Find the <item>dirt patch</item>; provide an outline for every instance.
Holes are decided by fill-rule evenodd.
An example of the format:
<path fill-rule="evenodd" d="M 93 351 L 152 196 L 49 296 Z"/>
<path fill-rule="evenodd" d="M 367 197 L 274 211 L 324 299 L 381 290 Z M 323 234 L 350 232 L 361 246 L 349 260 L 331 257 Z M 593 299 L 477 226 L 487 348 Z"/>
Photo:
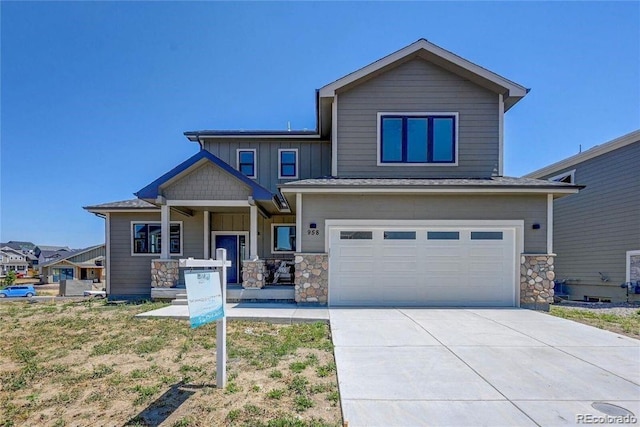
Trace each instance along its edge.
<path fill-rule="evenodd" d="M 191 330 L 187 322 L 170 319 L 135 319 L 135 314 L 157 308 L 159 304 L 108 306 L 102 301 L 87 301 L 79 303 L 54 302 L 35 304 L 17 302 L 0 306 L 0 358 L 7 363 L 0 364 L 0 425 L 99 425 L 103 426 L 142 425 L 187 426 L 236 425 L 263 426 L 342 426 L 334 357 L 328 324 L 323 323 L 288 325 L 233 321 L 228 323 L 228 386 L 224 389 L 215 388 L 216 337 L 214 324 Z"/>

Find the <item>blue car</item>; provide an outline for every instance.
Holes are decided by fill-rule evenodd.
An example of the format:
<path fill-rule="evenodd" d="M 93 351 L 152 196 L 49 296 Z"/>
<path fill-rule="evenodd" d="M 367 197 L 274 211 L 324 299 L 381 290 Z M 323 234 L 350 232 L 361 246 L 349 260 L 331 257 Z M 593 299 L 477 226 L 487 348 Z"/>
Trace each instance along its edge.
<path fill-rule="evenodd" d="M 0 290 L 0 298 L 13 297 L 33 297 L 36 293 L 35 289 L 34 289 L 33 285 L 12 285 Z"/>

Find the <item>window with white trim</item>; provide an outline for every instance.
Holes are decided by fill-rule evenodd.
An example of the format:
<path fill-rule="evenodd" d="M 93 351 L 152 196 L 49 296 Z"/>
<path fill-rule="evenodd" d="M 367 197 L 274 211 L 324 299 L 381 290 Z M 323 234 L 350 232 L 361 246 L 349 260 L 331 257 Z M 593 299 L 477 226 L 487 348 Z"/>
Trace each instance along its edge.
<path fill-rule="evenodd" d="M 257 178 L 256 165 L 257 164 L 256 157 L 256 149 L 237 149 L 237 169 L 246 176 L 250 178 Z"/>
<path fill-rule="evenodd" d="M 382 165 L 389 164 L 455 164 L 457 155 L 457 113 L 378 113 L 378 149 L 379 153 L 378 164 Z"/>
<path fill-rule="evenodd" d="M 162 238 L 161 233 L 161 222 L 132 222 L 132 254 L 160 254 Z M 170 231 L 169 250 L 170 254 L 182 255 L 182 222 L 171 222 L 170 227 Z"/>
<path fill-rule="evenodd" d="M 272 224 L 272 253 L 291 253 L 296 251 L 296 226 L 293 224 Z"/>
<path fill-rule="evenodd" d="M 298 176 L 298 149 L 279 149 L 278 152 L 278 179 L 296 179 Z"/>

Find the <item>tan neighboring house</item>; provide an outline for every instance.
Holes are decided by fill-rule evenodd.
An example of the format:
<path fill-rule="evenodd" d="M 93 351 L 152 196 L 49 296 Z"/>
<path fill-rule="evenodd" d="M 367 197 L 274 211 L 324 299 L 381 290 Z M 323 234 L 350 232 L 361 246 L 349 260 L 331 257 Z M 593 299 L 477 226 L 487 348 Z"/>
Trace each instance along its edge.
<path fill-rule="evenodd" d="M 556 253 L 555 270 L 558 282 L 566 284 L 563 290 L 571 299 L 591 301 L 627 301 L 640 301 L 640 129 L 525 175 L 528 178 L 545 179 L 549 181 L 585 185 L 580 193 L 554 201 L 554 249 Z"/>
<path fill-rule="evenodd" d="M 41 265 L 41 283 L 59 283 L 63 280 L 80 280 L 96 282 L 105 282 L 105 245 L 101 244 L 79 250 L 63 251 L 60 256 Z"/>
<path fill-rule="evenodd" d="M 285 131 L 197 130 L 183 133 L 198 152 L 135 193 L 136 199 L 84 207 L 106 221 L 107 292 L 110 299 L 145 298 L 184 287 L 178 259 L 214 257 L 216 248 L 225 248 L 233 264 L 228 273 L 229 283 L 256 297 L 275 285 L 266 279 L 271 265 L 286 260 L 291 264 L 278 272 L 294 279 L 289 286 L 292 300 L 302 304 L 327 304 L 331 306 L 492 306 L 546 308 L 553 299 L 554 257 L 552 220 L 554 199 L 578 192 L 581 186 L 568 183 L 504 176 L 504 115 L 527 95 L 529 89 L 425 40 L 424 38 L 316 90 L 316 129 L 311 131 Z"/>

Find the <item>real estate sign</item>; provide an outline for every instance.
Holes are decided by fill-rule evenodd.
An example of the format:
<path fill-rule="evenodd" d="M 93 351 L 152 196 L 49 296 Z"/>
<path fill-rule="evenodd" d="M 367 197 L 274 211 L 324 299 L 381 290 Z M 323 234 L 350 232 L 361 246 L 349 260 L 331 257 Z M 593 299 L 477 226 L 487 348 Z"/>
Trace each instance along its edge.
<path fill-rule="evenodd" d="M 225 316 L 220 276 L 220 272 L 209 270 L 197 270 L 195 271 L 185 271 L 184 274 L 187 293 L 187 297 L 191 328 L 195 328 L 220 319 Z"/>

